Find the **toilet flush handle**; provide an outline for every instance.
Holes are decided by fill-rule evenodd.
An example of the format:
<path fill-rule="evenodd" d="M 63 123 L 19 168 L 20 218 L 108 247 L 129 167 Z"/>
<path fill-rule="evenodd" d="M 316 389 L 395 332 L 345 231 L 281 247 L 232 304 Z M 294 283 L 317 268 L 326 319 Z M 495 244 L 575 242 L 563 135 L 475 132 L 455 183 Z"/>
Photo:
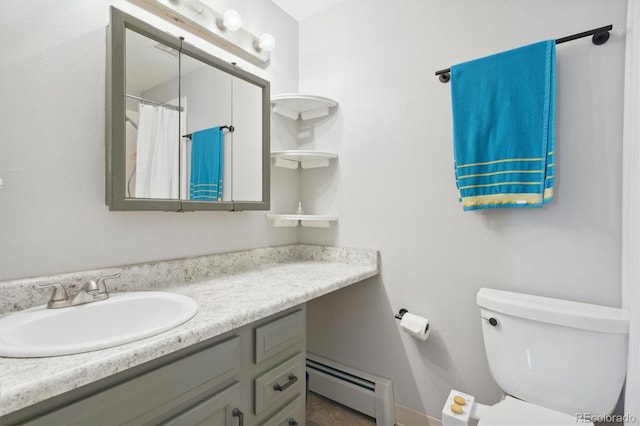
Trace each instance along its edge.
<path fill-rule="evenodd" d="M 492 326 L 494 327 L 498 325 L 498 320 L 496 318 L 492 317 L 487 318 L 483 317 L 482 318 L 484 319 Z"/>

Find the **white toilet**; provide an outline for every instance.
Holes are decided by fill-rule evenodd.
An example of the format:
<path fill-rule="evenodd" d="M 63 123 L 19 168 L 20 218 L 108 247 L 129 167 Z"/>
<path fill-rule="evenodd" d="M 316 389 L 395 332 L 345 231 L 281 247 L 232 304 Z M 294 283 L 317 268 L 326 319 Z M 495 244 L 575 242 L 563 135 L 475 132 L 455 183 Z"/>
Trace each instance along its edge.
<path fill-rule="evenodd" d="M 481 308 L 482 327 L 487 358 L 494 379 L 507 396 L 500 402 L 492 406 L 473 403 L 463 408 L 461 415 L 452 413 L 450 402 L 443 410 L 443 426 L 465 424 L 469 416 L 479 419 L 478 426 L 496 426 L 535 425 L 572 426 L 609 415 L 617 403 L 626 376 L 629 320 L 627 311 L 616 308 L 483 288 L 477 293 L 477 303 Z"/>

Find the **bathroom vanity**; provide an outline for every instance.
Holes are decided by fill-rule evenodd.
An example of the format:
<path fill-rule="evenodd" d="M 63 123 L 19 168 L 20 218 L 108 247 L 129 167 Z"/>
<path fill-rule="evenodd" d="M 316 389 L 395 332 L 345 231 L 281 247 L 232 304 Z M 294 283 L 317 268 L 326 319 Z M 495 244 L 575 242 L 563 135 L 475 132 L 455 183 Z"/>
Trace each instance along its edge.
<path fill-rule="evenodd" d="M 19 424 L 90 424 L 98 420 L 100 424 L 184 424 L 247 425 L 287 425 L 304 424 L 306 339 L 305 302 L 378 274 L 378 256 L 375 250 L 349 249 L 300 245 L 291 245 L 118 268 L 123 278 L 111 286 L 111 292 L 149 289 L 175 292 L 192 297 L 199 304 L 199 312 L 190 321 L 167 332 L 128 344 L 102 350 L 66 356 L 43 358 L 0 358 L 0 423 L 4 425 Z M 35 305 L 44 303 L 48 294 L 33 290 L 34 285 L 43 282 L 59 281 L 70 287 L 77 285 L 81 276 L 85 278 L 105 273 L 112 269 L 0 283 L 0 290 L 9 297 L 4 299 L 3 312 L 19 310 L 18 300 Z"/>

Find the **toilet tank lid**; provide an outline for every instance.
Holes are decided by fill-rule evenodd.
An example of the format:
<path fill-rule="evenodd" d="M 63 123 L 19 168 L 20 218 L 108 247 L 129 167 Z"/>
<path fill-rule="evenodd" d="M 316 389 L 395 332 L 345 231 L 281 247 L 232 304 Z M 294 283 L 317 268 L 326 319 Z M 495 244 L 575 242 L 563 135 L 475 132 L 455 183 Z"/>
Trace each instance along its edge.
<path fill-rule="evenodd" d="M 527 319 L 569 327 L 601 332 L 623 334 L 628 334 L 629 326 L 629 312 L 623 309 L 559 299 L 486 288 L 481 288 L 477 294 L 477 304 L 481 307 L 492 311 Z"/>

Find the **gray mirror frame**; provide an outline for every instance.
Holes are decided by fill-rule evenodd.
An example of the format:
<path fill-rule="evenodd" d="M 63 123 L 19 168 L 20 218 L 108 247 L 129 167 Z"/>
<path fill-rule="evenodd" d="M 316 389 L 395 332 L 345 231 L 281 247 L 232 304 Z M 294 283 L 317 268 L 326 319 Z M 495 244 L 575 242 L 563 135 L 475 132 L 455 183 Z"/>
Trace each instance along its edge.
<path fill-rule="evenodd" d="M 106 161 L 105 165 L 106 177 L 105 187 L 106 195 L 106 203 L 111 211 L 192 211 L 215 210 L 230 211 L 253 210 L 270 210 L 270 82 L 240 69 L 186 43 L 181 44 L 179 37 L 166 33 L 139 19 L 127 14 L 112 6 L 110 10 L 111 17 L 107 38 L 106 105 Z M 126 197 L 126 181 L 125 164 L 126 160 L 125 117 L 125 94 L 126 90 L 125 73 L 126 44 L 125 39 L 126 28 L 162 43 L 187 55 L 261 88 L 262 94 L 262 201 L 205 201 L 138 199 Z"/>

